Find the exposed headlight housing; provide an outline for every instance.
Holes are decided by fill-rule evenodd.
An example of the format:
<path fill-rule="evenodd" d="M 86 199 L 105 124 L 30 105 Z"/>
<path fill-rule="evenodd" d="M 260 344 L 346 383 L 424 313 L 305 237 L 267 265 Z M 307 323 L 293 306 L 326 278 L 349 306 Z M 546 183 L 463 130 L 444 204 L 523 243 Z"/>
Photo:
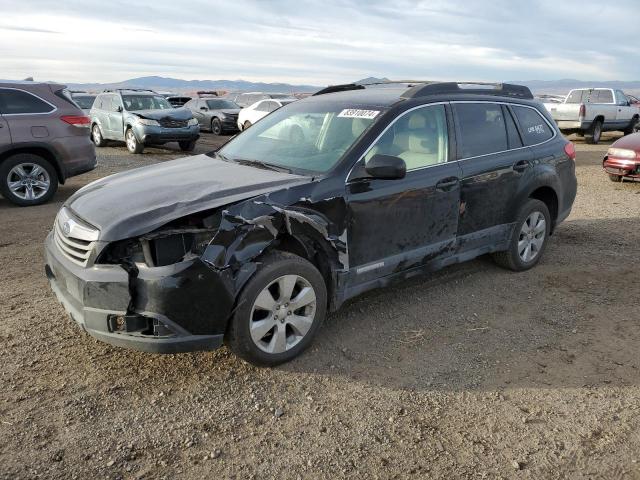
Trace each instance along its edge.
<path fill-rule="evenodd" d="M 190 126 L 194 126 L 198 125 L 198 120 L 196 118 L 192 118 L 188 121 L 188 125 Z"/>
<path fill-rule="evenodd" d="M 634 159 L 637 157 L 637 153 L 633 150 L 628 149 L 616 148 L 613 147 L 608 149 L 607 155 L 611 157 L 630 159 Z"/>
<path fill-rule="evenodd" d="M 158 126 L 160 125 L 158 121 L 157 120 L 141 118 L 138 118 L 137 121 L 139 124 L 147 126 Z"/>

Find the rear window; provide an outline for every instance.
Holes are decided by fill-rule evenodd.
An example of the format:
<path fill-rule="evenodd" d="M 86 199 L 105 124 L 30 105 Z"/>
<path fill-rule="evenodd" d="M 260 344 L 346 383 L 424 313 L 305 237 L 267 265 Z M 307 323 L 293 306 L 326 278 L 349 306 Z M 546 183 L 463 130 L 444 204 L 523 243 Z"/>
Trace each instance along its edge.
<path fill-rule="evenodd" d="M 496 104 L 461 104 L 454 104 L 460 136 L 458 143 L 458 150 L 460 158 L 468 158 L 508 150 L 507 132 L 501 106 Z"/>
<path fill-rule="evenodd" d="M 529 146 L 541 143 L 553 137 L 553 132 L 547 123 L 537 110 L 531 108 L 519 106 L 512 106 L 514 112 L 521 127 L 522 133 L 524 138 L 525 144 Z"/>
<path fill-rule="evenodd" d="M 595 90 L 575 90 L 571 92 L 567 98 L 565 103 L 571 104 L 590 103 L 613 103 L 613 95 L 611 90 Z"/>
<path fill-rule="evenodd" d="M 29 114 L 48 113 L 53 111 L 55 107 L 41 99 L 29 93 L 20 90 L 4 89 L 0 89 L 0 109 L 1 113 L 6 115 L 15 114 Z"/>

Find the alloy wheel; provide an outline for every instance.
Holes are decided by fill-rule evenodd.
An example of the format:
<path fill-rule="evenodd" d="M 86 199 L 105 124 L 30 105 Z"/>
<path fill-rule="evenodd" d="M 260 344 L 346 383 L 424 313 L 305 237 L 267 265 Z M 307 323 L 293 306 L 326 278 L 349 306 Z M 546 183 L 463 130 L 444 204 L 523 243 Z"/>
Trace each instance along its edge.
<path fill-rule="evenodd" d="M 518 248 L 518 253 L 520 258 L 523 262 L 528 263 L 534 260 L 542 249 L 546 236 L 546 222 L 545 217 L 540 211 L 532 211 L 521 226 L 519 235 Z"/>
<path fill-rule="evenodd" d="M 94 143 L 94 144 L 98 145 L 101 143 L 102 139 L 100 130 L 98 126 L 99 125 L 94 125 L 92 132 Z"/>
<path fill-rule="evenodd" d="M 9 189 L 14 195 L 23 200 L 37 200 L 44 196 L 49 190 L 51 186 L 51 180 L 47 171 L 39 165 L 34 163 L 20 163 L 11 169 L 7 177 L 7 184 Z"/>
<path fill-rule="evenodd" d="M 128 130 L 126 136 L 126 142 L 127 146 L 130 151 L 134 151 L 136 148 L 136 140 L 134 134 L 132 130 Z"/>
<path fill-rule="evenodd" d="M 305 336 L 313 324 L 316 312 L 316 294 L 310 282 L 298 275 L 285 275 L 276 279 L 264 288 L 255 300 L 251 311 L 250 322 L 250 334 L 253 341 L 258 348 L 267 353 L 276 354 L 284 352 L 296 346 Z"/>

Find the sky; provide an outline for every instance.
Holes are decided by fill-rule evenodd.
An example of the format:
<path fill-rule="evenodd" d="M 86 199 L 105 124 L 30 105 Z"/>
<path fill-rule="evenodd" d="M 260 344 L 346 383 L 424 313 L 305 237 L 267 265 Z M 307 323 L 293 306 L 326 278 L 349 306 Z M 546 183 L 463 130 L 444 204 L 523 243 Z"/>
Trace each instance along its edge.
<path fill-rule="evenodd" d="M 114 82 L 141 76 L 156 75 L 187 79 L 225 79 L 321 85 L 354 81 L 368 76 L 409 79 L 494 81 L 573 78 L 581 80 L 640 80 L 640 51 L 637 20 L 638 0 L 527 0 L 433 0 L 429 1 L 355 0 L 233 0 L 163 0 L 141 1 L 101 0 L 0 0 L 0 78 L 50 80 L 73 83 L 88 82 Z"/>

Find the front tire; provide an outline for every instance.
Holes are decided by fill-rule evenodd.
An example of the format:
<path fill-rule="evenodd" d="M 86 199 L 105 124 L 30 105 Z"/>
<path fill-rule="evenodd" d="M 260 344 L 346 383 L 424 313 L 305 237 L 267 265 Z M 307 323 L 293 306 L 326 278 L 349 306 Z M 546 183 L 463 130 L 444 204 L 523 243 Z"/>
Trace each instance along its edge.
<path fill-rule="evenodd" d="M 226 342 L 234 353 L 248 362 L 260 366 L 273 366 L 289 361 L 298 355 L 310 345 L 326 314 L 327 300 L 327 291 L 323 277 L 313 264 L 298 256 L 285 252 L 275 252 L 265 256 L 256 274 L 251 278 L 238 297 L 237 306 L 226 336 Z"/>
<path fill-rule="evenodd" d="M 181 150 L 186 152 L 190 152 L 194 150 L 195 148 L 196 142 L 195 140 L 193 141 L 184 141 L 178 142 Z"/>
<path fill-rule="evenodd" d="M 211 132 L 215 135 L 221 135 L 223 132 L 222 123 L 219 118 L 215 117 L 214 117 L 211 122 Z"/>
<path fill-rule="evenodd" d="M 540 261 L 546 247 L 551 227 L 551 219 L 549 211 L 545 203 L 536 199 L 529 199 L 519 211 L 510 243 L 509 248 L 504 251 L 495 253 L 493 257 L 495 262 L 502 267 L 515 271 L 522 271 L 530 269 Z"/>
<path fill-rule="evenodd" d="M 640 120 L 636 117 L 634 117 L 631 122 L 628 128 L 627 128 L 623 131 L 624 135 L 628 135 L 632 134 L 637 130 Z"/>
<path fill-rule="evenodd" d="M 618 183 L 622 181 L 622 176 L 619 175 L 609 174 L 608 173 L 608 177 L 610 181 Z"/>
<path fill-rule="evenodd" d="M 246 130 L 252 126 L 251 122 L 247 120 L 247 121 L 244 122 L 243 126 L 243 130 Z"/>
<path fill-rule="evenodd" d="M 589 130 L 585 136 L 586 143 L 591 144 L 598 144 L 601 138 L 602 130 L 602 125 L 603 125 L 601 120 L 595 120 Z"/>
<path fill-rule="evenodd" d="M 45 159 L 35 154 L 17 154 L 8 158 L 0 164 L 0 192 L 9 201 L 20 206 L 30 206 L 42 204 L 50 200 L 57 190 L 58 186 L 58 178 L 55 168 Z"/>
<path fill-rule="evenodd" d="M 135 154 L 139 154 L 143 153 L 144 149 L 144 144 L 140 143 L 137 139 L 133 131 L 130 127 L 125 134 L 125 140 L 127 148 L 129 152 Z"/>

